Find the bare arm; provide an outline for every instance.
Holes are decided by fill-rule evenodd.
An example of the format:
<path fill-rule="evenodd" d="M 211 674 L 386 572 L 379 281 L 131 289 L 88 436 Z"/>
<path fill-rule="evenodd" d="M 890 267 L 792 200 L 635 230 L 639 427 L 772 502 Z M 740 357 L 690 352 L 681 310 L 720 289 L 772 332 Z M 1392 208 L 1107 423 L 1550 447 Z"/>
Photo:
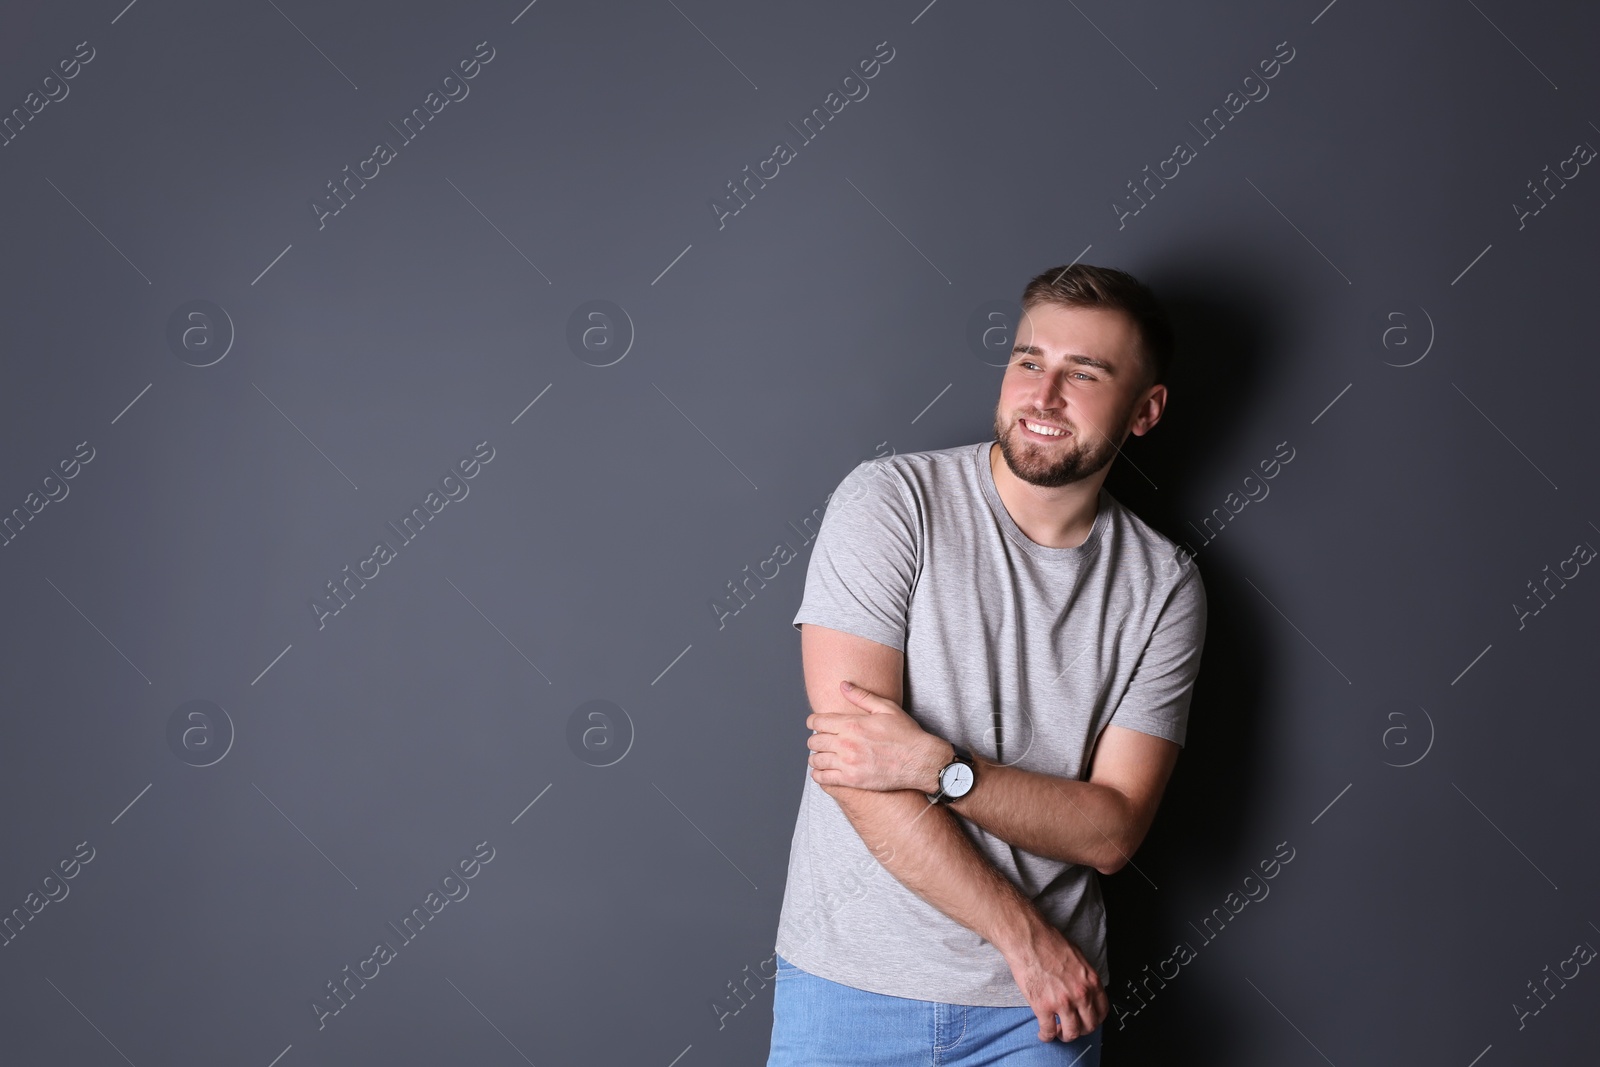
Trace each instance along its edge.
<path fill-rule="evenodd" d="M 913 789 L 881 791 L 818 783 L 837 802 L 865 843 L 886 869 L 922 899 L 996 946 L 1005 957 L 1041 1024 L 1040 1038 L 1071 1040 L 1096 1028 L 1110 1008 L 1096 973 L 1073 945 L 1043 918 L 1021 891 L 983 856 L 944 806 L 931 806 L 923 792 Z M 897 703 L 903 698 L 903 653 L 884 644 L 812 624 L 802 624 L 802 655 L 807 693 L 814 712 L 835 712 L 853 709 L 838 687 L 843 679 L 890 697 Z"/>
<path fill-rule="evenodd" d="M 1027 770 L 975 755 L 978 782 L 968 794 L 951 802 L 950 810 L 1005 841 L 1035 854 L 1115 874 L 1128 861 L 1148 832 L 1180 749 L 1175 742 L 1133 729 L 1107 725 L 1091 757 L 1088 781 Z M 938 771 L 953 759 L 953 745 L 923 728 L 895 700 L 864 685 L 842 694 L 857 712 L 813 712 L 806 721 L 816 731 L 808 741 L 818 784 L 838 798 L 842 789 L 933 794 L 938 791 Z"/>
<path fill-rule="evenodd" d="M 1150 734 L 1110 725 L 1103 732 L 1092 757 L 1090 777 L 1086 782 L 994 763 L 974 754 L 977 770 L 975 789 L 950 803 L 950 809 L 1013 845 L 1037 855 L 1090 866 L 1109 876 L 1127 863 L 1148 832 L 1181 747 L 1176 743 Z M 929 793 L 937 789 L 936 777 L 930 782 Z M 948 755 L 949 746 L 941 744 L 940 751 Z"/>

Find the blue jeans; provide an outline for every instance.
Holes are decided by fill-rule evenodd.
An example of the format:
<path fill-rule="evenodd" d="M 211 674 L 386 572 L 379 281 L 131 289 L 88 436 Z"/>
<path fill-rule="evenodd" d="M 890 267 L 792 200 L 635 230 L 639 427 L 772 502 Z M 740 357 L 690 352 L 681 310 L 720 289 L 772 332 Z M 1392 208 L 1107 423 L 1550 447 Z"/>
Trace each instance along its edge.
<path fill-rule="evenodd" d="M 1007 1067 L 1099 1067 L 1100 1029 L 1071 1042 L 1039 1040 L 1039 1021 L 1031 1008 L 956 1005 L 885 995 L 846 986 L 802 970 L 779 955 L 776 960 L 771 1047 L 767 1067 L 974 1067 L 1003 1064 Z"/>

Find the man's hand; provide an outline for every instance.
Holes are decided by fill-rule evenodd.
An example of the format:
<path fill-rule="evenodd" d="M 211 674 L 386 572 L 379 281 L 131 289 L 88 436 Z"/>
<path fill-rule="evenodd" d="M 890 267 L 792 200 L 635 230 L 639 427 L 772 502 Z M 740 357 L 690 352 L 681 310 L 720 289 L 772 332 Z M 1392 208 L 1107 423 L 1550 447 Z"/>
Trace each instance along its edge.
<path fill-rule="evenodd" d="M 1017 983 L 1040 1022 L 1039 1040 L 1070 1042 L 1097 1029 L 1109 1012 L 1109 1000 L 1101 985 L 1099 975 L 1077 948 L 1060 932 L 1041 922 L 1022 943 L 1004 952 Z"/>
<path fill-rule="evenodd" d="M 861 711 L 838 713 L 811 713 L 805 724 L 816 732 L 808 739 L 813 779 L 823 786 L 839 785 L 878 791 L 914 789 L 930 794 L 938 790 L 938 772 L 953 757 L 953 746 L 924 729 L 897 702 L 842 681 L 839 690 Z"/>

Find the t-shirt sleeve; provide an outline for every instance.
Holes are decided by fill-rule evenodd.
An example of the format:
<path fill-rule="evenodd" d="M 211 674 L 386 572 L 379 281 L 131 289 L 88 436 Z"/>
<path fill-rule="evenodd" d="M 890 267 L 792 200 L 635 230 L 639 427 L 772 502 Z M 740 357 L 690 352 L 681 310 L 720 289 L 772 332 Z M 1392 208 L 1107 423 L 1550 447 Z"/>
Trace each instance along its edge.
<path fill-rule="evenodd" d="M 1193 686 L 1199 669 L 1206 627 L 1207 599 L 1197 566 L 1190 566 L 1190 572 L 1170 593 L 1122 698 L 1110 719 L 1110 724 L 1159 736 L 1184 745 Z"/>
<path fill-rule="evenodd" d="M 882 460 L 865 460 L 851 471 L 830 496 L 808 565 L 802 603 L 792 623 L 795 629 L 808 622 L 855 635 L 904 651 L 911 593 L 917 571 L 918 549 L 917 524 L 910 494 L 900 475 Z"/>

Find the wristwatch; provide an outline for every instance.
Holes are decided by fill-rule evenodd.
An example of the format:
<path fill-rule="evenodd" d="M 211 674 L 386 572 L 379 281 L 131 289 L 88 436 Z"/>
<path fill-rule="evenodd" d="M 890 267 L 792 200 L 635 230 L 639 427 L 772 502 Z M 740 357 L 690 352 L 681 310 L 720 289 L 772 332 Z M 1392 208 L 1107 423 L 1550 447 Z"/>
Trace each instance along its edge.
<path fill-rule="evenodd" d="M 976 777 L 976 765 L 968 751 L 960 746 L 952 743 L 954 753 L 953 759 L 942 768 L 938 774 L 939 790 L 936 794 L 928 795 L 930 802 L 947 804 L 952 800 L 969 795 L 975 785 Z"/>

